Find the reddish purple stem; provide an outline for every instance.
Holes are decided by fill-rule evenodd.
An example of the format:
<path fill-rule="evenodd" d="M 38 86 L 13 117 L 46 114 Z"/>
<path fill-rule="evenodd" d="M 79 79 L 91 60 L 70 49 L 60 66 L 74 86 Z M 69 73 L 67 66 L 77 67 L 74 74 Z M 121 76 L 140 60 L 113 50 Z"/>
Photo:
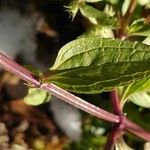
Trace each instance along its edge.
<path fill-rule="evenodd" d="M 146 141 L 150 141 L 150 132 L 147 131 L 147 132 L 141 127 L 127 119 L 125 123 L 124 122 L 125 128 L 125 130 L 143 139 Z"/>
<path fill-rule="evenodd" d="M 0 65 L 6 70 L 12 73 L 13 74 L 14 74 L 18 77 L 19 77 L 24 80 L 28 83 L 29 83 L 37 87 L 41 85 L 40 84 L 36 79 L 34 75 L 29 71 L 18 64 L 10 58 L 4 54 L 0 52 Z"/>
<path fill-rule="evenodd" d="M 119 98 L 116 91 L 114 89 L 111 93 L 111 100 L 114 111 L 114 113 L 118 115 L 122 114 L 122 110 L 120 106 L 119 99 Z"/>
<path fill-rule="evenodd" d="M 127 118 L 123 119 L 123 124 L 120 119 L 120 116 L 115 115 L 111 113 L 101 109 L 91 104 L 72 94 L 64 90 L 53 84 L 49 84 L 47 83 L 41 84 L 32 73 L 18 64 L 8 57 L 2 53 L 0 51 L 0 64 L 4 69 L 9 71 L 18 77 L 24 80 L 34 86 L 38 88 L 44 89 L 50 92 L 62 100 L 88 113 L 97 117 L 105 120 L 111 122 L 120 124 L 121 123 L 121 125 L 125 126 L 125 130 L 130 132 L 139 137 L 145 140 L 150 141 L 150 133 L 146 131 L 145 130 L 134 123 L 126 119 Z M 119 127 L 120 129 L 120 126 Z"/>
<path fill-rule="evenodd" d="M 105 120 L 111 122 L 118 123 L 119 121 L 119 117 L 102 109 L 99 108 L 94 105 L 91 104 L 72 94 L 66 91 L 51 83 L 52 84 L 49 84 L 45 83 L 47 84 L 42 84 L 40 88 L 44 89 L 48 91 L 51 91 L 52 94 L 62 100 L 80 109 L 81 109 L 86 112 L 90 113 L 92 115 Z"/>
<path fill-rule="evenodd" d="M 116 140 L 116 138 L 118 134 L 119 126 L 121 125 L 117 124 L 113 124 L 115 125 L 113 126 L 111 131 L 108 136 L 107 141 L 105 145 L 104 150 L 113 150 L 114 149 L 114 145 Z"/>
<path fill-rule="evenodd" d="M 115 90 L 114 89 L 111 93 L 111 102 L 113 107 L 114 113 L 120 117 L 120 121 L 119 123 L 115 123 L 112 128 L 111 132 L 110 132 L 105 146 L 105 150 L 112 150 L 114 149 L 114 145 L 118 137 L 118 135 L 120 135 L 125 126 L 126 118 L 123 114 L 122 110 L 120 106 L 120 103 L 119 98 Z"/>

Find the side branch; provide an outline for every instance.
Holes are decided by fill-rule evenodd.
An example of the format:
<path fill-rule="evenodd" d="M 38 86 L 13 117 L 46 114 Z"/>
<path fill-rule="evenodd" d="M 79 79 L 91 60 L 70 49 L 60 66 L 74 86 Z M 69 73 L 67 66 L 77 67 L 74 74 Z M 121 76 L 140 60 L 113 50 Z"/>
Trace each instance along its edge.
<path fill-rule="evenodd" d="M 124 125 L 125 125 L 125 130 L 137 136 L 138 137 L 139 137 L 145 140 L 146 141 L 150 141 L 150 132 L 147 131 L 146 133 L 144 129 L 133 122 L 127 119 Z"/>

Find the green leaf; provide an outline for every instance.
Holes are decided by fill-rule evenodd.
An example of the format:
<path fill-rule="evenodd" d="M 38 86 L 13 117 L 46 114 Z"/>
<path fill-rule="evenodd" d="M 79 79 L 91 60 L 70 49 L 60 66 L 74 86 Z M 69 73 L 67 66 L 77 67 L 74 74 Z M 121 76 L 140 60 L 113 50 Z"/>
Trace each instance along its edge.
<path fill-rule="evenodd" d="M 108 15 L 112 17 L 114 17 L 116 13 L 117 12 L 115 12 L 113 7 L 107 4 L 104 9 L 104 12 Z"/>
<path fill-rule="evenodd" d="M 150 108 L 150 91 L 145 92 L 135 93 L 130 96 L 129 99 L 131 101 L 135 104 L 142 107 L 146 108 Z"/>
<path fill-rule="evenodd" d="M 139 18 L 141 19 L 134 20 L 130 26 L 129 27 L 129 33 L 132 33 L 137 32 L 142 29 L 145 23 L 145 18 Z"/>
<path fill-rule="evenodd" d="M 124 16 L 127 11 L 130 4 L 130 0 L 124 0 L 123 4 L 122 5 L 122 15 Z"/>
<path fill-rule="evenodd" d="M 138 0 L 138 3 L 143 6 L 144 5 L 148 5 L 150 2 L 149 0 Z"/>
<path fill-rule="evenodd" d="M 119 3 L 121 1 L 117 0 L 108 0 L 110 3 L 114 5 L 115 4 Z"/>
<path fill-rule="evenodd" d="M 146 29 L 146 30 L 139 31 L 134 33 L 131 33 L 130 36 L 143 36 L 150 37 L 150 29 Z"/>
<path fill-rule="evenodd" d="M 25 103 L 27 104 L 37 106 L 35 105 L 40 105 L 40 104 L 48 102 L 50 99 L 50 94 L 48 93 L 44 90 L 43 90 L 36 88 L 29 88 L 28 93 L 28 94 L 24 99 Z"/>
<path fill-rule="evenodd" d="M 142 18 L 137 20 L 136 20 L 130 25 L 129 30 L 129 36 L 145 36 L 149 37 L 150 35 L 150 31 L 149 24 L 146 24 L 146 22 L 144 18 Z"/>
<path fill-rule="evenodd" d="M 150 9 L 150 2 L 148 3 L 147 3 L 145 7 L 146 9 Z"/>
<path fill-rule="evenodd" d="M 99 26 L 95 26 L 91 28 L 86 32 L 80 36 L 78 37 L 80 38 L 84 37 L 99 36 L 105 38 L 113 38 L 114 36 L 114 35 L 113 31 L 109 28 Z"/>
<path fill-rule="evenodd" d="M 143 79 L 139 81 L 135 81 L 130 84 L 127 86 L 122 87 L 118 87 L 118 89 L 117 89 L 119 92 L 122 106 L 124 105 L 127 100 L 128 100 L 130 96 L 134 95 L 134 93 L 137 93 L 145 91 L 149 89 L 150 89 L 150 79 L 148 78 L 144 78 L 146 79 Z"/>
<path fill-rule="evenodd" d="M 64 7 L 68 9 L 67 10 L 72 16 L 72 20 L 73 20 L 77 13 L 79 9 L 79 5 L 77 1 L 73 1 L 68 5 L 70 6 L 66 6 Z"/>
<path fill-rule="evenodd" d="M 145 38 L 143 42 L 141 43 L 148 45 L 150 45 L 150 35 L 149 37 Z"/>
<path fill-rule="evenodd" d="M 125 142 L 122 136 L 118 137 L 120 138 L 117 138 L 115 145 L 115 150 L 135 150 L 131 148 L 130 148 Z"/>
<path fill-rule="evenodd" d="M 48 72 L 43 74 L 42 78 L 42 82 L 52 82 L 56 84 L 61 87 L 74 92 L 81 93 L 98 93 L 104 91 L 108 91 L 118 86 L 124 86 L 130 84 L 130 83 L 150 76 L 150 47 L 146 45 L 135 42 L 128 41 L 124 41 L 117 39 L 103 39 L 98 36 L 93 37 L 86 37 L 75 40 L 65 45 L 59 52 L 54 65 Z"/>
<path fill-rule="evenodd" d="M 82 15 L 90 20 L 90 22 L 96 25 L 98 24 L 102 26 L 105 26 L 113 28 L 116 26 L 116 21 L 115 17 L 113 17 L 104 12 L 100 11 L 97 9 L 88 5 L 82 4 L 84 5 L 80 5 L 80 11 Z"/>

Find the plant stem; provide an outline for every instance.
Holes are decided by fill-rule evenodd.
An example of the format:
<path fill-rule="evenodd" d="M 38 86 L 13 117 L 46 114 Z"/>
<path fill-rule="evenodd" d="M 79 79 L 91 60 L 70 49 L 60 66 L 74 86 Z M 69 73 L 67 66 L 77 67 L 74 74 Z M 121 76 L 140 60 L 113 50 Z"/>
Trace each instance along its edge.
<path fill-rule="evenodd" d="M 122 114 L 122 111 L 119 101 L 120 103 L 119 98 L 116 91 L 114 89 L 111 93 L 111 100 L 114 111 L 115 114 L 120 115 Z"/>
<path fill-rule="evenodd" d="M 28 83 L 35 86 L 35 87 L 39 87 L 40 85 L 41 84 L 37 81 L 36 76 L 35 76 L 29 71 L 18 64 L 10 58 L 4 54 L 0 52 L 0 65 L 6 70 L 12 73 L 13 74 L 14 74 L 18 77 L 24 80 Z"/>
<path fill-rule="evenodd" d="M 147 141 L 150 141 L 150 132 L 145 131 L 144 129 L 132 122 L 126 119 L 126 117 L 123 117 L 121 122 L 121 118 L 121 117 L 108 112 L 97 107 L 91 104 L 72 94 L 66 91 L 51 83 L 51 84 L 46 83 L 42 84 L 40 83 L 32 73 L 18 64 L 8 57 L 2 53 L 0 51 L 0 64 L 4 69 L 9 71 L 15 75 L 29 83 L 34 86 L 38 88 L 44 89 L 53 94 L 64 101 L 80 109 L 85 111 L 90 114 L 107 121 L 120 124 L 121 123 L 121 126 L 119 126 L 119 129 L 122 129 L 125 125 L 125 130 L 130 132 L 135 135 Z"/>
<path fill-rule="evenodd" d="M 50 84 L 44 83 L 46 84 L 42 84 L 40 88 L 48 91 L 51 91 L 52 94 L 62 100 L 82 110 L 92 115 L 105 120 L 110 122 L 117 123 L 119 122 L 119 117 L 115 115 L 104 110 L 97 107 L 96 106 L 89 103 L 74 95 L 51 83 Z"/>
<path fill-rule="evenodd" d="M 105 146 L 104 150 L 113 150 L 114 149 L 114 145 L 116 140 L 117 134 L 118 136 L 119 124 L 114 124 L 114 125 L 111 131 L 108 136 L 107 141 L 105 145 Z"/>
<path fill-rule="evenodd" d="M 124 15 L 124 18 L 126 18 L 126 20 L 129 20 L 133 12 L 134 11 L 137 4 L 137 0 L 130 0 L 130 3 L 128 9 L 125 15 Z M 128 21 L 127 22 L 128 22 Z"/>
<path fill-rule="evenodd" d="M 120 104 L 119 98 L 116 91 L 114 89 L 111 93 L 111 101 L 114 111 L 114 113 L 120 117 L 120 121 L 119 123 L 115 123 L 112 128 L 111 132 L 110 132 L 106 142 L 104 150 L 112 150 L 114 149 L 114 145 L 118 136 L 122 131 L 123 129 L 124 131 L 124 123 L 126 120 L 125 116 L 123 114 Z"/>
<path fill-rule="evenodd" d="M 150 141 L 150 132 L 147 131 L 147 132 L 141 127 L 127 119 L 124 123 L 125 123 L 124 126 L 125 126 L 125 130 L 137 136 L 137 137 L 141 137 L 139 138 L 143 139 L 147 141 Z"/>
<path fill-rule="evenodd" d="M 137 0 L 130 0 L 130 4 L 126 13 L 124 16 L 120 16 L 122 17 L 120 20 L 120 27 L 119 28 L 117 37 L 122 39 L 123 38 L 127 36 L 126 33 L 127 27 L 129 23 L 131 16 L 136 7 L 137 3 Z"/>

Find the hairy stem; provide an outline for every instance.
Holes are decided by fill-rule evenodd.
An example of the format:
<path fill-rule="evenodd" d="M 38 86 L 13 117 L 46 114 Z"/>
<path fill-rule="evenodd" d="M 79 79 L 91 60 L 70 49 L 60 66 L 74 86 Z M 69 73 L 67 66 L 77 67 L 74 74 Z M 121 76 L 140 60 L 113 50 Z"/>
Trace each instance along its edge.
<path fill-rule="evenodd" d="M 125 130 L 143 139 L 147 141 L 150 141 L 150 132 L 147 131 L 146 133 L 145 130 L 133 122 L 131 122 L 131 121 L 127 119 L 125 122 L 124 127 L 125 125 Z"/>
<path fill-rule="evenodd" d="M 44 83 L 46 84 L 42 84 L 40 88 L 45 89 L 43 90 L 51 91 L 52 94 L 62 100 L 82 110 L 89 113 L 90 114 L 97 117 L 105 120 L 110 122 L 117 123 L 119 122 L 119 117 L 102 109 L 99 108 L 94 105 L 91 104 L 72 94 L 53 84 L 52 83 L 50 84 Z"/>
<path fill-rule="evenodd" d="M 118 136 L 119 124 L 114 124 L 114 125 L 111 131 L 108 136 L 107 141 L 105 145 L 105 146 L 104 150 L 113 150 L 114 149 L 114 145 L 116 140 L 117 134 Z"/>
<path fill-rule="evenodd" d="M 120 16 L 122 17 L 120 20 L 120 27 L 119 28 L 117 37 L 122 39 L 123 38 L 127 36 L 126 33 L 127 28 L 132 14 L 135 9 L 137 4 L 137 0 L 130 0 L 130 4 L 126 13 L 124 16 Z"/>
<path fill-rule="evenodd" d="M 88 113 L 97 117 L 105 120 L 110 122 L 117 123 L 121 123 L 121 126 L 118 127 L 122 129 L 125 126 L 125 130 L 130 132 L 135 135 L 147 141 L 150 141 L 150 132 L 145 131 L 145 130 L 134 123 L 128 120 L 124 117 L 123 118 L 121 122 L 121 117 L 108 112 L 97 107 L 91 104 L 72 94 L 64 90 L 53 84 L 43 83 L 45 84 L 40 83 L 32 73 L 18 64 L 8 57 L 2 53 L 0 51 L 0 65 L 6 70 L 10 71 L 10 72 L 34 86 L 38 88 L 44 89 L 53 94 L 57 97 L 70 104 Z M 123 127 L 122 126 L 123 124 Z"/>
<path fill-rule="evenodd" d="M 24 80 L 28 83 L 36 87 L 39 87 L 40 85 L 41 84 L 37 81 L 36 76 L 35 76 L 29 71 L 18 64 L 10 58 L 4 54 L 0 52 L 0 65 L 6 70 L 10 72 L 23 80 Z"/>
<path fill-rule="evenodd" d="M 116 91 L 114 89 L 111 93 L 111 101 L 114 111 L 115 114 L 120 115 L 122 114 L 122 110 L 120 104 L 119 98 Z"/>
<path fill-rule="evenodd" d="M 64 90 L 53 84 L 46 84 L 48 83 L 41 84 L 32 73 L 27 70 L 2 53 L 0 51 L 0 64 L 4 69 L 9 71 L 15 75 L 29 83 L 33 86 L 43 89 L 48 90 L 46 91 L 50 92 L 57 97 L 66 102 L 82 110 L 87 112 L 88 113 L 97 117 L 105 120 L 111 122 L 115 123 L 119 122 L 119 117 L 113 114 L 99 108 L 89 103 L 74 95 Z"/>
<path fill-rule="evenodd" d="M 104 150 L 112 150 L 114 149 L 114 145 L 118 136 L 122 131 L 123 129 L 124 131 L 124 123 L 126 120 L 125 116 L 123 114 L 120 104 L 119 98 L 116 91 L 114 89 L 111 93 L 111 101 L 114 111 L 114 113 L 120 117 L 120 121 L 119 123 L 115 123 L 112 128 L 111 132 L 110 132 L 106 142 Z"/>

